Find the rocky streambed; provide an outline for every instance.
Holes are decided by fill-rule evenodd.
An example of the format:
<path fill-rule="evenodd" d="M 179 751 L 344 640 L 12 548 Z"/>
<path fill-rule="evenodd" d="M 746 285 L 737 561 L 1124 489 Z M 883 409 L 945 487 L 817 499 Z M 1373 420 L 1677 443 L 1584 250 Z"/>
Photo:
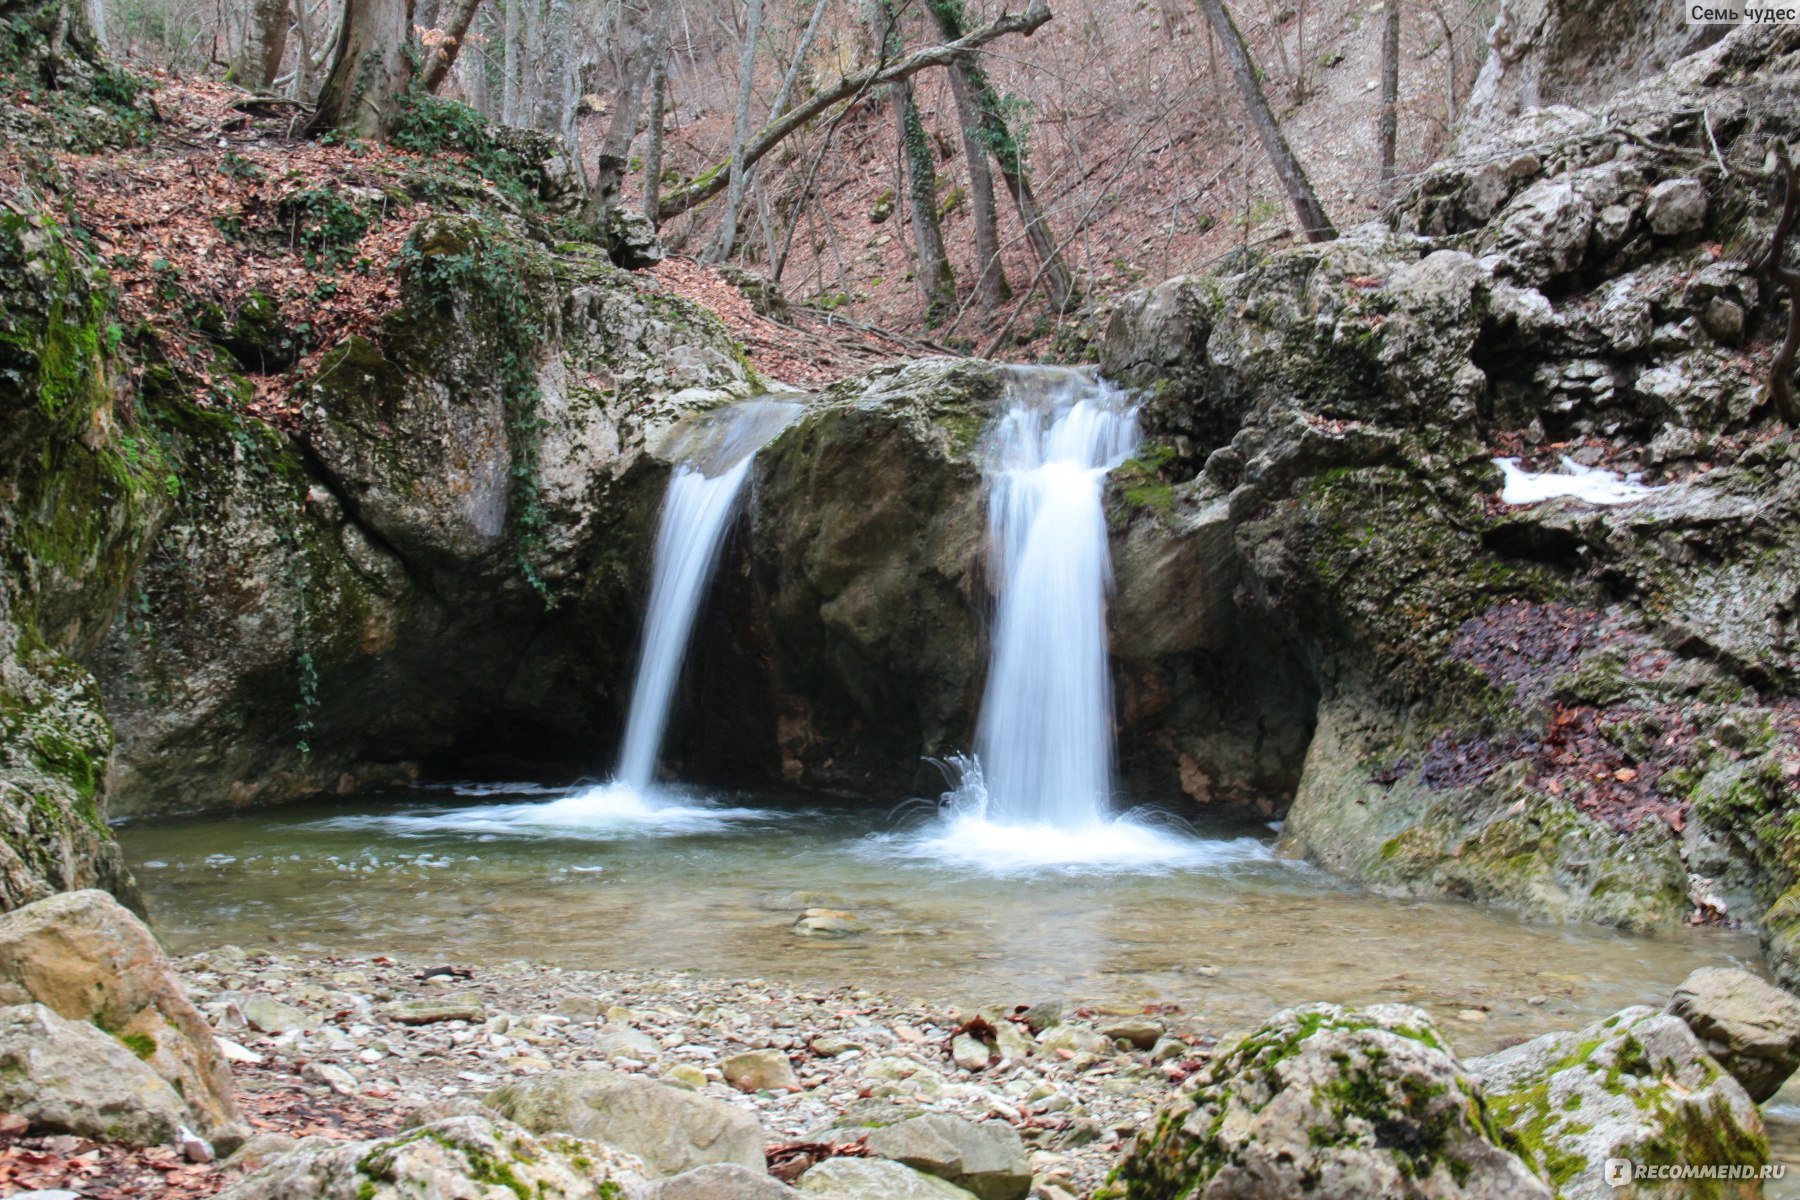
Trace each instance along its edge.
<path fill-rule="evenodd" d="M 857 985 L 814 989 L 677 972 L 571 971 L 529 962 L 474 968 L 455 963 L 255 954 L 228 945 L 169 961 L 139 921 L 101 892 L 58 895 L 0 918 L 0 1168 L 12 1185 L 67 1189 L 76 1196 L 342 1197 L 766 1198 L 1057 1200 L 1081 1196 L 1606 1196 L 1605 1161 L 1721 1164 L 1743 1174 L 1719 1195 L 1760 1195 L 1770 1149 L 1759 1109 L 1800 1063 L 1800 1003 L 1735 967 L 1696 970 L 1664 1006 L 1637 1006 L 1480 1057 L 1464 1057 L 1428 1012 L 1402 1004 L 1290 1006 L 1239 1032 L 1217 1028 L 1173 1005 L 1113 1006 L 999 997 L 991 1008 L 960 1008 Z M 1639 1196 L 1699 1194 L 1647 1185 Z"/>

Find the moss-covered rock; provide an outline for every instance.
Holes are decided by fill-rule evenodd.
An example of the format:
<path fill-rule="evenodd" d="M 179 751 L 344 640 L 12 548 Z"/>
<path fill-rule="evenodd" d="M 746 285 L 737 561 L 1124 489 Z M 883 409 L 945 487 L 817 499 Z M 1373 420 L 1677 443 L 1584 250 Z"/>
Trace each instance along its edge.
<path fill-rule="evenodd" d="M 1742 1167 L 1752 1174 L 1768 1159 L 1768 1145 L 1758 1110 L 1740 1085 L 1704 1052 L 1687 1025 L 1677 1017 L 1640 1007 L 1626 1009 L 1579 1032 L 1550 1034 L 1469 1063 L 1469 1070 L 1479 1078 L 1494 1119 L 1522 1155 L 1553 1181 L 1564 1200 L 1606 1200 L 1620 1193 L 1605 1175 L 1606 1160 L 1623 1158 L 1643 1165 L 1714 1164 Z M 1760 1196 L 1760 1180 L 1638 1181 L 1634 1195 L 1724 1198 Z"/>
<path fill-rule="evenodd" d="M 0 215 L 0 908 L 14 907 L 58 890 L 102 886 L 135 904 L 135 888 L 105 825 L 108 758 L 113 741 L 91 676 L 75 661 L 103 632 L 168 503 L 166 465 L 154 439 L 120 401 L 121 385 L 101 277 L 52 215 Z"/>
<path fill-rule="evenodd" d="M 1425 1012 L 1404 1006 L 1379 1005 L 1359 1010 L 1315 1005 L 1278 1012 L 1247 1038 L 1221 1047 L 1181 1097 L 1164 1105 L 1139 1134 L 1099 1195 L 1109 1200 L 1195 1200 L 1251 1195 L 1272 1198 L 1344 1196 L 1424 1197 L 1550 1197 L 1553 1193 L 1535 1171 L 1507 1147 L 1475 1082 L 1447 1048 Z"/>
<path fill-rule="evenodd" d="M 490 1200 L 645 1200 L 649 1191 L 634 1159 L 599 1145 L 568 1137 L 536 1138 L 506 1121 L 462 1115 L 431 1123 L 382 1140 L 351 1142 L 319 1137 L 303 1139 L 294 1149 L 219 1193 L 226 1200 L 277 1200 L 302 1195 L 323 1200 L 395 1200 L 423 1196 L 478 1196 Z"/>

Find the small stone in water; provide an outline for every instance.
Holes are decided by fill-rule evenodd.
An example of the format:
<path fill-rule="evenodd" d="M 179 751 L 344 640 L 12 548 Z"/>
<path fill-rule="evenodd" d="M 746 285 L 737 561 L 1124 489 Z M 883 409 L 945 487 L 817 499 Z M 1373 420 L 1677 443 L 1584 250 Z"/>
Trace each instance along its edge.
<path fill-rule="evenodd" d="M 802 936 L 821 937 L 838 937 L 849 936 L 866 932 L 868 927 L 857 918 L 855 914 L 844 910 L 820 909 L 809 909 L 794 923 L 794 932 Z"/>

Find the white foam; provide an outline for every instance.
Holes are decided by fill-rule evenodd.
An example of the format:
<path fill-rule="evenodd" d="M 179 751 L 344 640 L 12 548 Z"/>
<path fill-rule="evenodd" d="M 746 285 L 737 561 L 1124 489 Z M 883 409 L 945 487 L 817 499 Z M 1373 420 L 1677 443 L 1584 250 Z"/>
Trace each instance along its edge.
<path fill-rule="evenodd" d="M 403 835 L 455 833 L 494 836 L 575 836 L 601 840 L 684 835 L 719 831 L 745 824 L 778 819 L 785 814 L 769 810 L 726 806 L 641 791 L 617 782 L 584 789 L 551 801 L 484 805 L 427 811 L 383 813 L 334 818 L 309 825 L 316 829 L 377 829 Z"/>
<path fill-rule="evenodd" d="M 1055 869 L 1070 873 L 1128 873 L 1161 874 L 1176 870 L 1210 869 L 1272 860 L 1271 848 L 1254 838 L 1206 839 L 1126 815 L 1075 826 L 993 821 L 976 813 L 953 813 L 914 833 L 871 839 L 872 849 L 901 857 L 930 860 L 947 866 L 999 876 L 1033 874 Z"/>
<path fill-rule="evenodd" d="M 876 854 L 934 861 L 944 865 L 1002 877 L 1057 869 L 1069 873 L 1130 873 L 1161 874 L 1180 869 L 1209 869 L 1273 860 L 1273 852 L 1263 841 L 1248 837 L 1226 839 L 1197 837 L 1187 826 L 1164 815 L 1096 815 L 1069 823 L 996 816 L 978 759 L 958 755 L 939 763 L 955 786 L 939 800 L 939 816 L 918 829 L 899 834 L 877 835 L 865 840 L 865 849 Z"/>
<path fill-rule="evenodd" d="M 1562 472 L 1535 473 L 1520 468 L 1518 458 L 1495 458 L 1494 462 L 1503 471 L 1504 483 L 1500 498 L 1503 503 L 1511 505 L 1530 505 L 1561 497 L 1570 497 L 1592 504 L 1606 506 L 1628 503 L 1641 499 L 1663 489 L 1639 483 L 1635 475 L 1623 478 L 1603 468 L 1585 466 L 1566 456 L 1561 456 Z"/>

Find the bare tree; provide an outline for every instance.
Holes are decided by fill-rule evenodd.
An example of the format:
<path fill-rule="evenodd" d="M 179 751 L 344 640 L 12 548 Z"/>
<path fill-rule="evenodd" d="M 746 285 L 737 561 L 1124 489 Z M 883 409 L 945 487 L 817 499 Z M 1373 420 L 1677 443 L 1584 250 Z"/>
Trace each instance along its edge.
<path fill-rule="evenodd" d="M 1007 14 L 953 42 L 942 43 L 916 51 L 897 61 L 884 63 L 845 75 L 830 86 L 821 88 L 750 138 L 743 149 L 744 166 L 753 165 L 777 145 L 840 102 L 857 98 L 874 86 L 904 79 L 933 66 L 945 66 L 969 52 L 1002 36 L 1015 33 L 1028 34 L 1043 25 L 1051 15 L 1044 0 L 1032 0 L 1025 13 Z M 683 213 L 726 189 L 733 172 L 731 162 L 717 166 L 659 198 L 659 210 L 664 219 Z"/>
<path fill-rule="evenodd" d="M 978 115 L 979 138 L 992 158 L 1016 207 L 1029 245 L 1041 265 L 1036 277 L 1042 280 L 1050 300 L 1059 310 L 1068 307 L 1073 297 L 1073 282 L 1031 184 L 1024 148 L 1009 121 L 1000 94 L 989 80 L 974 48 L 956 60 L 973 93 Z M 936 0 L 932 9 L 947 37 L 961 30 L 961 5 L 953 0 Z"/>
<path fill-rule="evenodd" d="M 1257 70 L 1243 37 L 1222 0 L 1196 0 L 1217 37 L 1241 97 L 1272 166 L 1288 195 L 1303 233 L 1310 241 L 1324 241 L 1336 238 L 1336 231 L 1287 141 L 1278 121 L 1261 90 Z"/>
<path fill-rule="evenodd" d="M 647 138 L 644 163 L 644 213 L 654 227 L 660 222 L 659 202 L 664 145 L 664 129 L 667 92 L 667 58 L 671 3 L 665 2 L 653 34 Z"/>
<path fill-rule="evenodd" d="M 252 91 L 265 91 L 271 87 L 279 74 L 286 52 L 290 18 L 288 0 L 251 0 L 246 17 L 245 34 L 231 68 L 232 81 Z"/>
<path fill-rule="evenodd" d="M 968 63 L 958 61 L 950 66 L 950 82 L 957 113 L 964 158 L 970 181 L 969 192 L 977 262 L 976 302 L 983 311 L 990 311 L 1008 299 L 1012 293 L 1001 262 L 993 176 L 981 130 L 981 110 L 975 82 L 971 79 Z M 940 32 L 949 41 L 962 35 L 960 0 L 927 0 Z"/>
<path fill-rule="evenodd" d="M 1378 176 L 1378 199 L 1384 206 L 1393 198 L 1396 169 L 1396 151 L 1398 116 L 1398 94 L 1401 0 L 1386 0 L 1384 8 L 1380 93 L 1380 110 L 1377 133 L 1379 159 Z"/>
<path fill-rule="evenodd" d="M 747 165 L 746 152 L 750 134 L 750 113 L 753 91 L 756 48 L 761 29 L 762 0 L 747 0 L 746 24 L 740 56 L 739 89 L 730 157 L 727 199 L 715 240 L 703 257 L 707 261 L 717 262 L 728 258 L 735 245 L 739 211 L 743 198 Z"/>
<path fill-rule="evenodd" d="M 935 158 L 909 80 L 901 80 L 888 84 L 888 100 L 893 113 L 903 167 L 903 188 L 917 259 L 916 278 L 926 305 L 926 324 L 936 325 L 955 303 L 955 281 L 943 243 L 938 213 Z M 899 27 L 899 13 L 891 0 L 873 0 L 870 15 L 883 58 L 900 58 L 904 52 L 904 39 Z"/>
<path fill-rule="evenodd" d="M 383 139 L 391 128 L 399 98 L 414 76 L 410 43 L 413 6 L 410 0 L 345 0 L 344 18 L 333 50 L 331 68 L 319 96 L 309 128 L 316 133 L 334 130 Z"/>
<path fill-rule="evenodd" d="M 647 33 L 640 28 L 635 9 L 622 8 L 619 21 L 620 39 L 626 46 L 624 69 L 612 116 L 596 154 L 596 178 L 585 207 L 585 217 L 591 224 L 604 223 L 616 203 L 629 165 L 629 150 L 636 133 L 644 85 L 651 72 L 657 52 L 658 35 L 654 32 L 666 19 L 660 5 L 646 16 L 653 31 Z"/>

